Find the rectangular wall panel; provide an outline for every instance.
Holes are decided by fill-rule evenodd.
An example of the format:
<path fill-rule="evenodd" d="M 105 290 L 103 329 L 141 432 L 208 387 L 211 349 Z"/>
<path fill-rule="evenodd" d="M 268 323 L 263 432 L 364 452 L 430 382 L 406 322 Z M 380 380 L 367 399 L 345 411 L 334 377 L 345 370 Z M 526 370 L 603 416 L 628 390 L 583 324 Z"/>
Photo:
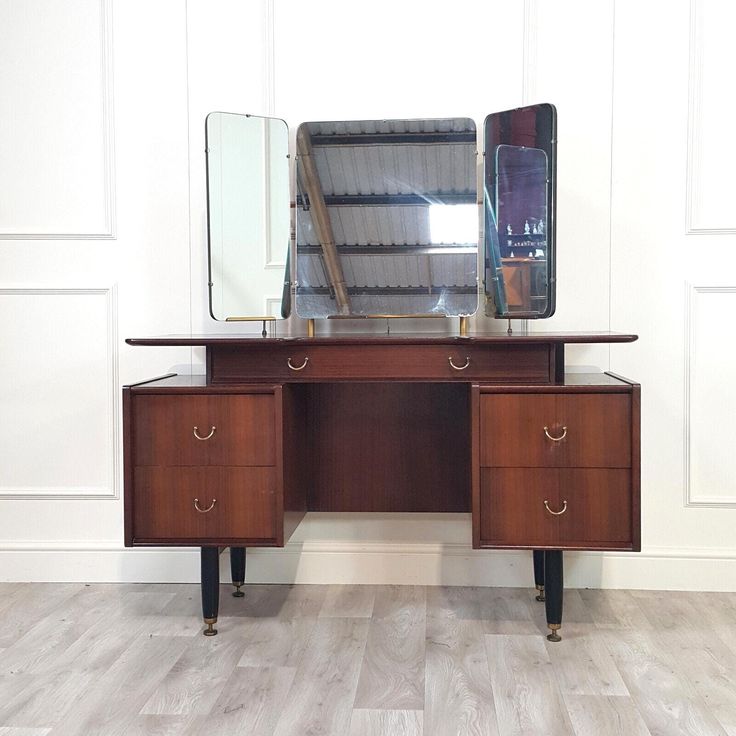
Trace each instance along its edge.
<path fill-rule="evenodd" d="M 0 78 L 3 111 L 0 121 L 0 238 L 104 238 L 113 236 L 113 183 L 110 0 L 70 0 L 60 3 L 37 0 L 9 1 L 0 2 Z"/>
<path fill-rule="evenodd" d="M 686 484 L 688 505 L 736 506 L 736 474 L 734 470 L 734 448 L 736 444 L 736 346 L 733 339 L 732 315 L 736 309 L 736 287 L 690 286 L 688 297 L 688 326 L 686 364 Z"/>
<path fill-rule="evenodd" d="M 733 122 L 736 117 L 736 98 L 732 92 L 733 70 L 733 32 L 736 25 L 736 5 L 720 0 L 691 0 L 691 31 L 688 181 L 688 232 L 736 232 L 736 213 L 733 206 L 734 191 L 733 176 L 736 169 L 736 148 L 732 143 Z M 658 113 L 667 118 L 665 111 Z"/>
<path fill-rule="evenodd" d="M 0 365 L 0 404 L 3 408 L 0 424 L 0 497 L 113 498 L 117 496 L 118 428 L 114 292 L 110 289 L 0 289 L 0 322 L 3 326 L 3 344 Z"/>

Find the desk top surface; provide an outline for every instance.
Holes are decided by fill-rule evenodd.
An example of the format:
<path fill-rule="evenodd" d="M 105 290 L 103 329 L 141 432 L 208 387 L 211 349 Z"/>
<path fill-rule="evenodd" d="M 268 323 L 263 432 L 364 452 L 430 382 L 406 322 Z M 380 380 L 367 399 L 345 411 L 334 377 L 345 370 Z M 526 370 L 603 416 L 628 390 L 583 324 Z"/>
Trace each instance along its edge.
<path fill-rule="evenodd" d="M 125 339 L 127 344 L 141 346 L 216 346 L 220 345 L 239 346 L 269 345 L 303 343 L 311 345 L 415 345 L 474 344 L 479 345 L 545 343 L 564 344 L 599 343 L 629 343 L 638 340 L 638 335 L 613 332 L 556 332 L 512 333 L 501 332 L 497 333 L 471 333 L 465 336 L 427 333 L 363 334 L 359 333 L 328 336 L 296 336 L 262 337 L 258 334 L 239 335 L 233 334 L 173 335 Z"/>

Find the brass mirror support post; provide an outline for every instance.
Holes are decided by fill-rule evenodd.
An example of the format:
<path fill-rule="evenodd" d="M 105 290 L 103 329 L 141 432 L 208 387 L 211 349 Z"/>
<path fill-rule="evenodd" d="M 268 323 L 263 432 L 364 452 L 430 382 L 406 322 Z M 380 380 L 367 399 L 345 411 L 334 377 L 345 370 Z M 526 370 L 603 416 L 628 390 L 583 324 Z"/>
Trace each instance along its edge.
<path fill-rule="evenodd" d="M 315 335 L 315 319 L 311 318 L 307 320 L 307 336 L 310 337 L 314 337 Z"/>
<path fill-rule="evenodd" d="M 467 336 L 468 330 L 468 316 L 460 316 L 459 321 L 459 332 L 460 336 Z"/>
<path fill-rule="evenodd" d="M 261 336 L 265 338 L 267 335 L 266 322 L 275 322 L 277 318 L 272 316 L 258 316 L 256 317 L 228 317 L 224 320 L 227 322 L 262 321 L 262 329 Z"/>

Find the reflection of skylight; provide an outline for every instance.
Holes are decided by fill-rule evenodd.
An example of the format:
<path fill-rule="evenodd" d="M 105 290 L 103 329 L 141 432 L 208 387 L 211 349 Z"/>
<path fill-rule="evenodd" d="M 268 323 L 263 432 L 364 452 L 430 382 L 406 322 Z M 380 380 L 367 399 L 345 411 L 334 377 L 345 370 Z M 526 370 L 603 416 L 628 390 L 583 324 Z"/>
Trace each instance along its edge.
<path fill-rule="evenodd" d="M 458 204 L 454 205 L 438 204 L 432 204 L 429 208 L 430 240 L 432 244 L 469 243 L 476 243 L 478 239 L 478 210 L 475 204 Z"/>

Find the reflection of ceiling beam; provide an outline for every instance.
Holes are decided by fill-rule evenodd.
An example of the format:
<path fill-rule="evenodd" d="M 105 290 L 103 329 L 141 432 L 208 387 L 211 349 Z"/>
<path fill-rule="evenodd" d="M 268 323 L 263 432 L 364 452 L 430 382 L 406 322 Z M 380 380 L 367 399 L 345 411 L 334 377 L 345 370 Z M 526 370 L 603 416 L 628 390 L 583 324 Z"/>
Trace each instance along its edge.
<path fill-rule="evenodd" d="M 342 269 L 336 247 L 330 219 L 323 195 L 318 172 L 313 156 L 309 133 L 305 125 L 298 127 L 297 138 L 297 151 L 300 158 L 302 181 L 310 202 L 310 215 L 321 246 L 324 263 L 328 278 L 334 290 L 337 306 L 341 314 L 350 314 L 349 298 Z"/>
<path fill-rule="evenodd" d="M 414 132 L 392 133 L 363 133 L 329 134 L 315 134 L 311 136 L 313 146 L 331 146 L 335 145 L 348 146 L 373 145 L 430 144 L 476 144 L 476 131 L 462 131 L 460 132 Z"/>
<path fill-rule="evenodd" d="M 464 193 L 410 194 L 375 194 L 343 195 L 326 195 L 322 196 L 323 203 L 328 206 L 427 206 L 435 204 L 476 204 L 477 194 L 473 193 Z M 308 189 L 310 208 L 315 206 L 315 201 Z M 297 205 L 303 208 L 305 204 L 301 196 L 297 196 Z"/>
<path fill-rule="evenodd" d="M 341 244 L 335 245 L 340 256 L 348 255 L 355 256 L 386 256 L 397 255 L 401 256 L 414 255 L 476 255 L 478 250 L 477 244 L 419 244 L 397 245 L 345 245 Z M 322 251 L 321 245 L 298 245 L 297 250 L 300 255 L 321 255 Z"/>
<path fill-rule="evenodd" d="M 427 296 L 429 288 L 438 293 L 444 292 L 456 295 L 477 295 L 477 289 L 476 285 L 468 286 L 455 286 L 434 285 L 430 287 L 426 286 L 395 286 L 350 286 L 347 290 L 350 296 Z M 302 296 L 312 295 L 323 296 L 328 296 L 332 294 L 331 288 L 327 286 L 321 287 L 313 287 L 297 286 L 297 293 Z"/>

